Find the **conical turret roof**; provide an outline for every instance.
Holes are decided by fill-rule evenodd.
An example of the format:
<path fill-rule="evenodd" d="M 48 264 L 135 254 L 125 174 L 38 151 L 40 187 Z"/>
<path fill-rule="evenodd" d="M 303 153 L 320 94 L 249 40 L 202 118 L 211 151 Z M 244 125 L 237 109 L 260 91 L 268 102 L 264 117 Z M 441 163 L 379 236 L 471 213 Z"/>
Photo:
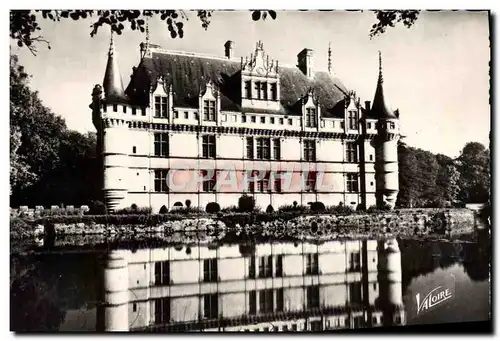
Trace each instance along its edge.
<path fill-rule="evenodd" d="M 371 110 L 372 112 L 372 116 L 381 119 L 396 119 L 398 118 L 395 113 L 388 109 L 385 103 L 383 88 L 382 62 L 381 61 L 381 54 L 379 51 L 379 73 L 376 91 L 375 94 Z"/>
<path fill-rule="evenodd" d="M 108 59 L 104 78 L 103 83 L 103 88 L 105 96 L 105 102 L 110 103 L 127 103 L 128 99 L 125 93 L 121 76 L 119 69 L 114 43 L 113 34 L 112 32 L 111 34 L 110 48 L 108 54 Z"/>

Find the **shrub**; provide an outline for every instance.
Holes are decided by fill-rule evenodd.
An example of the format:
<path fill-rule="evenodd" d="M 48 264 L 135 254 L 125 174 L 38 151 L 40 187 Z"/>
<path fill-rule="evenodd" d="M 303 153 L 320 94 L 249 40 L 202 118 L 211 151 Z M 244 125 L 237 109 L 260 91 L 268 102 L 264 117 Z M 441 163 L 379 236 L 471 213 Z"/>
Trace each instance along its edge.
<path fill-rule="evenodd" d="M 297 201 L 293 201 L 293 207 L 296 208 L 298 204 Z"/>
<path fill-rule="evenodd" d="M 209 202 L 206 206 L 205 211 L 208 213 L 212 214 L 220 212 L 220 205 L 218 203 L 214 202 Z"/>
<path fill-rule="evenodd" d="M 299 213 L 304 212 L 308 210 L 308 207 L 300 205 L 292 205 L 294 206 L 289 205 L 285 205 L 280 207 L 279 207 L 278 211 L 281 212 L 295 212 Z"/>
<path fill-rule="evenodd" d="M 321 202 L 314 202 L 310 203 L 310 208 L 311 212 L 319 213 L 320 212 L 325 212 L 326 208 L 325 205 Z"/>
<path fill-rule="evenodd" d="M 191 208 L 191 200 L 187 199 L 185 202 L 185 206 L 188 208 Z"/>
<path fill-rule="evenodd" d="M 364 204 L 358 204 L 356 208 L 356 211 L 362 212 L 366 211 L 366 208 Z"/>
<path fill-rule="evenodd" d="M 328 208 L 328 212 L 338 215 L 347 215 L 352 213 L 353 211 L 353 209 L 349 206 L 345 206 L 341 201 L 338 206 L 331 206 Z"/>
<path fill-rule="evenodd" d="M 266 213 L 270 214 L 274 213 L 274 209 L 272 205 L 268 205 L 266 209 Z"/>
<path fill-rule="evenodd" d="M 90 210 L 88 213 L 92 215 L 104 215 L 108 212 L 104 203 L 100 201 L 93 201 L 90 206 Z"/>
<path fill-rule="evenodd" d="M 183 207 L 183 203 L 178 201 L 179 202 L 175 202 L 173 206 L 176 207 Z"/>
<path fill-rule="evenodd" d="M 367 209 L 367 213 L 374 213 L 378 210 L 377 209 L 376 205 L 372 205 Z"/>
<path fill-rule="evenodd" d="M 255 207 L 255 199 L 251 196 L 245 194 L 241 196 L 238 201 L 238 210 L 241 212 L 250 212 L 254 211 Z"/>
<path fill-rule="evenodd" d="M 159 213 L 161 214 L 165 214 L 168 213 L 168 210 L 166 206 L 164 204 L 160 209 Z"/>
<path fill-rule="evenodd" d="M 134 202 L 131 206 L 131 208 L 133 211 L 137 211 L 138 207 Z"/>
<path fill-rule="evenodd" d="M 221 212 L 226 213 L 232 213 L 237 212 L 239 211 L 237 206 L 233 205 L 231 206 L 225 207 L 221 209 Z"/>

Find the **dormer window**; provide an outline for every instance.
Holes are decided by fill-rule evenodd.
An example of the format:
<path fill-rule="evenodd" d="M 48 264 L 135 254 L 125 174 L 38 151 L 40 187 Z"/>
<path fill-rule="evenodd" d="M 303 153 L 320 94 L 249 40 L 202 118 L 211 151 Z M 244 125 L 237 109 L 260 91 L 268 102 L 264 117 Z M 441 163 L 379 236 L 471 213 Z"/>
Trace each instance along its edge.
<path fill-rule="evenodd" d="M 316 113 L 316 109 L 314 108 L 307 108 L 306 111 L 306 127 L 317 127 Z"/>
<path fill-rule="evenodd" d="M 251 99 L 252 97 L 251 81 L 246 81 L 245 84 L 245 98 Z"/>
<path fill-rule="evenodd" d="M 164 96 L 155 96 L 155 110 L 154 117 L 159 118 L 168 118 L 168 98 Z"/>
<path fill-rule="evenodd" d="M 277 99 L 277 85 L 276 83 L 272 83 L 270 89 L 271 93 L 271 97 L 273 101 L 276 101 Z"/>
<path fill-rule="evenodd" d="M 203 116 L 205 121 L 215 121 L 215 101 L 211 100 L 205 100 L 204 103 L 204 107 Z"/>
<path fill-rule="evenodd" d="M 349 111 L 348 116 L 348 125 L 349 129 L 354 130 L 358 129 L 357 128 L 357 116 L 355 111 Z"/>

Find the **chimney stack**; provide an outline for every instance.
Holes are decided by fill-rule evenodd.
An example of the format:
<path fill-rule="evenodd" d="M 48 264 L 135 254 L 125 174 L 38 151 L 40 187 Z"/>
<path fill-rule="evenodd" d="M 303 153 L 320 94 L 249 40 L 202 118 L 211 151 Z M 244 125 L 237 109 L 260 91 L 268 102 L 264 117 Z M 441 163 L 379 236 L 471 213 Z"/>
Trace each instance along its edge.
<path fill-rule="evenodd" d="M 305 48 L 297 55 L 298 59 L 298 67 L 307 77 L 311 77 L 313 76 L 314 68 L 314 54 L 312 49 L 309 49 Z"/>
<path fill-rule="evenodd" d="M 371 103 L 370 101 L 365 101 L 365 109 L 368 111 L 370 111 L 370 107 Z"/>
<path fill-rule="evenodd" d="M 225 57 L 228 59 L 232 59 L 234 56 L 234 47 L 235 43 L 232 41 L 228 40 L 225 44 Z"/>

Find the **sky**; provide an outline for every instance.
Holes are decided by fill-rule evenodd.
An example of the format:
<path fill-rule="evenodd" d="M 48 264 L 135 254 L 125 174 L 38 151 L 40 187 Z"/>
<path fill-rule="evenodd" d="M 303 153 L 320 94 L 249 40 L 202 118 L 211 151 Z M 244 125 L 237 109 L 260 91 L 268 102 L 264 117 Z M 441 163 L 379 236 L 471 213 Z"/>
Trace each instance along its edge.
<path fill-rule="evenodd" d="M 489 85 L 489 65 L 490 57 L 488 12 L 422 12 L 415 24 L 409 30 L 401 24 L 370 40 L 369 32 L 376 19 L 374 13 L 369 11 L 357 12 L 296 12 L 292 11 L 278 12 L 277 19 L 253 22 L 249 11 L 214 12 L 208 30 L 203 29 L 195 13 L 186 11 L 189 20 L 185 23 L 184 38 L 171 39 L 166 24 L 155 19 L 150 20 L 150 41 L 168 50 L 195 52 L 224 57 L 224 42 L 231 40 L 235 42 L 235 55 L 245 57 L 254 52 L 256 41 L 261 40 L 268 55 L 283 65 L 296 65 L 297 55 L 303 48 L 313 49 L 315 54 L 315 68 L 327 71 L 327 49 L 331 42 L 333 71 L 342 81 L 348 89 L 356 91 L 362 102 L 373 100 L 378 74 L 378 51 L 382 52 L 385 96 L 388 106 L 400 111 L 401 130 L 406 144 L 422 149 L 456 158 L 467 141 L 477 141 L 488 147 L 490 126 Z M 19 48 L 11 42 L 11 52 L 18 55 L 27 72 L 32 75 L 31 86 L 38 91 L 43 103 L 65 119 L 69 128 L 83 132 L 94 131 L 89 107 L 92 89 L 95 84 L 102 84 L 106 64 L 110 33 L 106 27 L 102 27 L 96 37 L 90 38 L 90 20 L 52 22 L 41 20 L 42 36 L 50 42 L 51 49 L 40 43 L 38 52 L 35 57 L 25 48 Z M 114 39 L 124 86 L 128 84 L 133 67 L 139 63 L 139 46 L 146 34 L 129 30 Z"/>

